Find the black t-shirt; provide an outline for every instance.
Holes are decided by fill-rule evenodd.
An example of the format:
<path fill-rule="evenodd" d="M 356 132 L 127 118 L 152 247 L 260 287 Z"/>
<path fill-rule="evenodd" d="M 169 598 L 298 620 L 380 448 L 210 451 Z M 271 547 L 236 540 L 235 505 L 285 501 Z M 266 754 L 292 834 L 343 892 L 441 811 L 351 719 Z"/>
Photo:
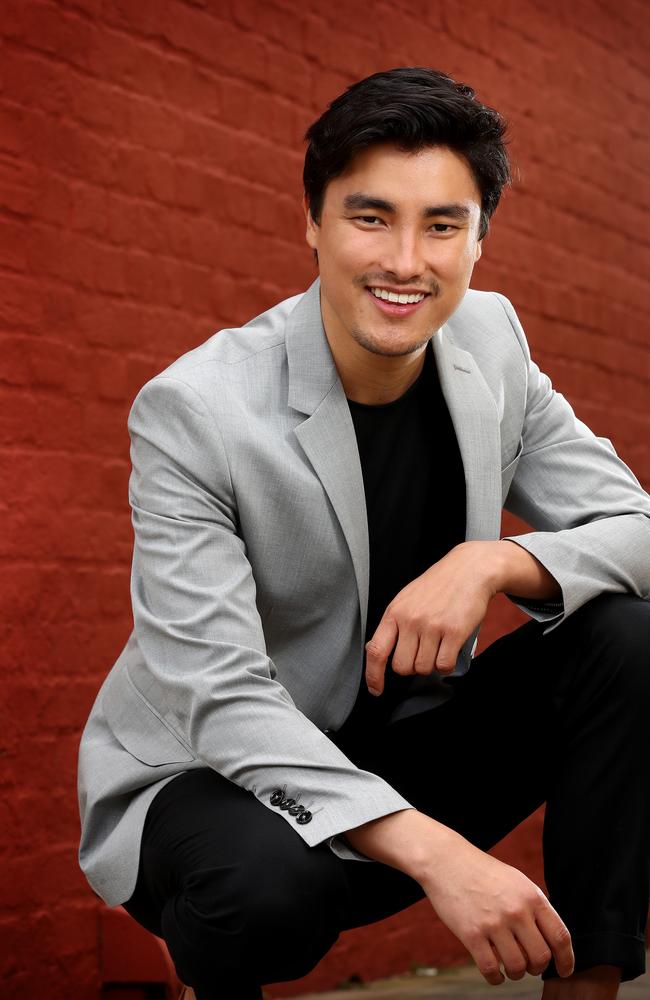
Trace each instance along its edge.
<path fill-rule="evenodd" d="M 397 593 L 465 538 L 465 484 L 463 467 L 454 429 L 440 386 L 432 346 L 428 344 L 422 372 L 410 388 L 395 401 L 382 405 L 368 405 L 348 400 L 355 429 L 361 462 L 368 519 L 370 566 L 368 614 L 365 642 L 372 637 L 388 605 Z M 384 694 L 377 698 L 368 694 L 363 675 L 356 703 L 338 735 L 384 723 L 412 680 L 393 673 L 390 658 L 386 670 Z"/>

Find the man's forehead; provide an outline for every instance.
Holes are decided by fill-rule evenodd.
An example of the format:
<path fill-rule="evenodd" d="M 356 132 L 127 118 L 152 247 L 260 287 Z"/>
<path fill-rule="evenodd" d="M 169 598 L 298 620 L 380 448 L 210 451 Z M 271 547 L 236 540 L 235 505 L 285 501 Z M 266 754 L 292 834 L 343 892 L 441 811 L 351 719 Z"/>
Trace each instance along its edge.
<path fill-rule="evenodd" d="M 378 144 L 359 151 L 352 159 L 344 172 L 331 180 L 326 189 L 325 196 L 329 194 L 346 209 L 372 208 L 370 201 L 377 202 L 374 207 L 380 208 L 379 202 L 385 203 L 383 209 L 397 211 L 401 205 L 418 203 L 418 211 L 426 215 L 434 214 L 431 209 L 447 204 L 463 206 L 471 213 L 473 205 L 481 205 L 481 196 L 473 173 L 465 157 L 445 146 L 428 146 L 418 150 L 403 150 L 392 144 Z"/>

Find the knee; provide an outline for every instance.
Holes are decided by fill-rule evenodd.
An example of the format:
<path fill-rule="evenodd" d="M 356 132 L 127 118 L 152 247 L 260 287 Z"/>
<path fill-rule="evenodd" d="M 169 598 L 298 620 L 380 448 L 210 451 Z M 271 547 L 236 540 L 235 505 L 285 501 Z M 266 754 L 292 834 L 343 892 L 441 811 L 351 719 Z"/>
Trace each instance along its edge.
<path fill-rule="evenodd" d="M 216 969 L 231 975 L 243 973 L 261 983 L 296 979 L 310 972 L 336 941 L 341 924 L 342 878 L 337 869 L 338 859 L 326 849 L 308 848 L 300 842 L 291 861 L 272 856 L 260 844 L 260 851 L 244 864 L 225 865 L 196 872 L 186 880 L 175 913 L 185 925 L 180 936 L 195 941 L 198 947 L 192 949 L 197 960 L 201 951 L 201 966 L 208 955 Z"/>
<path fill-rule="evenodd" d="M 248 894 L 246 905 L 247 945 L 253 955 L 260 955 L 262 947 L 266 957 L 261 982 L 269 982 L 299 978 L 310 972 L 327 953 L 337 939 L 342 922 L 344 889 L 340 861 L 326 848 L 307 848 L 303 843 L 290 864 L 280 865 L 265 861 L 263 854 L 249 876 L 255 888 L 253 894 Z"/>
<path fill-rule="evenodd" d="M 578 613 L 583 612 L 583 627 L 580 640 L 590 645 L 592 650 L 596 650 L 604 668 L 629 685 L 629 693 L 646 701 L 650 694 L 650 602 L 630 594 L 607 594 L 600 595 L 582 608 Z"/>

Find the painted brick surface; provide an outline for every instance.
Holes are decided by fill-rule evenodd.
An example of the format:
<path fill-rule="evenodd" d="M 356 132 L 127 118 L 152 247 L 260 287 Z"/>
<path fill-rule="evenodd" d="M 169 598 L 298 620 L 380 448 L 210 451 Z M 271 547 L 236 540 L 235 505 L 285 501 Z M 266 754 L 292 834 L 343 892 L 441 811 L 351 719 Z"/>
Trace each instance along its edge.
<path fill-rule="evenodd" d="M 127 411 L 137 390 L 152 374 L 221 327 L 241 323 L 276 301 L 305 287 L 314 276 L 299 204 L 303 132 L 322 107 L 347 84 L 367 73 L 401 64 L 435 65 L 470 83 L 509 118 L 519 180 L 499 210 L 474 285 L 503 291 L 517 306 L 538 360 L 595 431 L 610 438 L 647 487 L 650 480 L 650 351 L 645 307 L 650 296 L 648 228 L 648 21 L 641 1 L 488 0 L 478 6 L 457 0 L 334 4 L 312 0 L 4 0 L 0 34 L 0 209 L 1 463 L 3 476 L 3 694 L 0 724 L 2 763 L 0 810 L 2 993 L 15 998 L 98 998 L 97 902 L 77 868 L 76 747 L 92 700 L 130 629 Z M 356 973 L 368 978 L 401 970 L 414 961 L 440 965 L 463 959 L 462 949 L 422 905 L 377 927 L 348 934 L 307 981 L 271 991 L 274 996 L 329 986 Z M 504 855 L 540 878 L 538 836 L 541 819 L 536 815 L 504 847 Z M 494 602 L 483 643 L 523 619 L 504 599 Z"/>

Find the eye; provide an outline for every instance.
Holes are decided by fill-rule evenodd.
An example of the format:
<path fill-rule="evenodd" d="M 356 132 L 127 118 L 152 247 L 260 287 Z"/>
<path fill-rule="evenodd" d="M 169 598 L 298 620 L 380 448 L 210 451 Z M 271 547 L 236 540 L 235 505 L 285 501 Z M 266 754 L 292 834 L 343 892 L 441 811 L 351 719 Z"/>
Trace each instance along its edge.
<path fill-rule="evenodd" d="M 371 226 L 375 226 L 378 224 L 382 224 L 383 220 L 377 216 L 367 215 L 355 217 L 355 220 Z"/>
<path fill-rule="evenodd" d="M 453 231 L 457 228 L 449 224 L 437 223 L 433 224 L 431 228 L 436 232 L 446 234 Z"/>

